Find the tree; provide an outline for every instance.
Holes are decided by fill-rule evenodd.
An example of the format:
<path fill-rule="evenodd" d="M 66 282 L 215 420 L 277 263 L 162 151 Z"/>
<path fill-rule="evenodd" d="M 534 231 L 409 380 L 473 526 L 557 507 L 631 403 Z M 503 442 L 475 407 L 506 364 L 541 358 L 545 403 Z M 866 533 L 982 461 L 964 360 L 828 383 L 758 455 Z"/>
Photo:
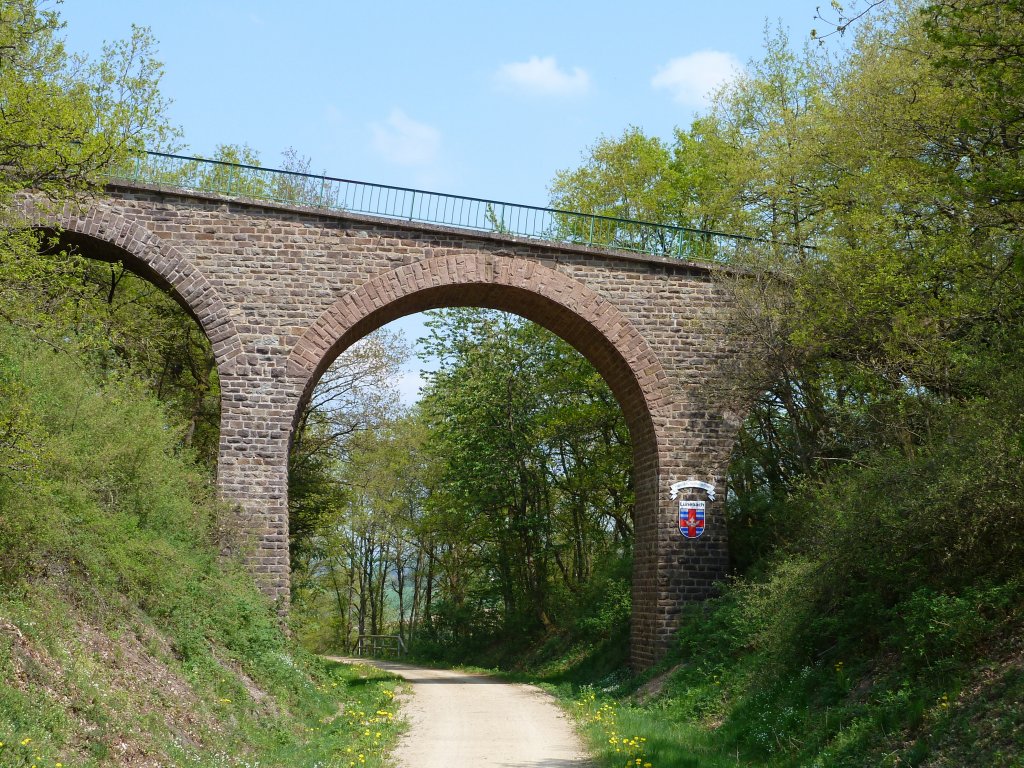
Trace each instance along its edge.
<path fill-rule="evenodd" d="M 670 149 L 657 137 L 647 137 L 638 127 L 628 127 L 619 138 L 602 137 L 586 152 L 584 164 L 576 169 L 558 171 L 550 187 L 551 206 L 565 210 L 599 214 L 603 216 L 657 222 L 662 222 L 671 218 L 670 200 L 673 196 L 668 184 L 668 173 L 671 157 Z"/>
<path fill-rule="evenodd" d="M 759 353 L 746 376 L 758 401 L 743 433 L 730 476 L 737 522 L 753 522 L 757 545 L 799 538 L 791 499 L 802 490 L 894 450 L 907 463 L 937 452 L 949 432 L 949 417 L 970 401 L 982 412 L 1016 388 L 1008 382 L 1020 368 L 1024 286 L 1014 266 L 1020 255 L 1020 60 L 1010 55 L 1024 25 L 1015 5 L 949 1 L 925 9 L 896 7 L 860 20 L 853 54 L 844 62 L 801 67 L 811 79 L 801 113 L 786 99 L 756 99 L 752 103 L 773 108 L 756 120 L 730 122 L 751 127 L 736 134 L 739 156 L 757 160 L 738 165 L 748 208 L 772 235 L 808 239 L 817 247 L 798 260 L 785 251 L 766 250 L 759 262 L 787 276 L 770 291 L 757 290 L 770 278 L 745 283 L 747 315 L 739 322 Z M 778 64 L 721 95 L 715 113 L 738 116 L 758 114 L 742 106 L 747 94 L 768 93 L 787 78 L 773 75 Z M 769 46 L 769 57 L 791 71 L 788 58 Z"/>
<path fill-rule="evenodd" d="M 319 517 L 330 511 L 330 503 L 323 503 L 335 497 L 338 492 L 328 490 L 341 482 L 337 474 L 343 464 L 351 460 L 353 439 L 361 432 L 380 428 L 398 408 L 398 396 L 392 385 L 399 375 L 399 367 L 408 355 L 408 348 L 400 334 L 380 330 L 353 345 L 327 369 L 316 386 L 296 425 L 289 461 L 290 493 L 290 528 L 294 560 L 301 565 L 305 540 L 317 529 Z"/>
<path fill-rule="evenodd" d="M 41 9 L 35 0 L 13 0 L 0 6 L 0 88 L 4 119 L 0 134 L 0 199 L 7 205 L 13 193 L 30 188 L 55 200 L 65 200 L 70 194 L 96 188 L 104 173 L 147 149 L 169 147 L 178 135 L 166 121 L 166 103 L 158 91 L 163 67 L 154 57 L 155 42 L 147 29 L 133 27 L 130 39 L 105 46 L 101 57 L 93 62 L 67 53 L 58 34 L 63 25 L 55 11 Z"/>
<path fill-rule="evenodd" d="M 425 352 L 441 362 L 431 377 L 422 406 L 428 431 L 425 448 L 435 469 L 428 483 L 427 518 L 436 534 L 439 598 L 433 630 L 452 643 L 491 637 L 502 631 L 530 632 L 571 625 L 582 592 L 593 581 L 597 563 L 629 558 L 632 539 L 629 439 L 618 404 L 597 372 L 571 347 L 541 327 L 501 312 L 465 309 L 437 312 L 431 321 Z"/>
<path fill-rule="evenodd" d="M 149 148 L 172 148 L 179 134 L 166 120 L 166 102 L 158 92 L 163 68 L 155 57 L 155 43 L 148 30 L 134 27 L 130 39 L 108 45 L 94 62 L 68 53 L 59 35 L 62 25 L 57 12 L 42 8 L 35 0 L 13 0 L 0 5 L 0 174 L 0 312 L 9 322 L 41 327 L 60 323 L 61 312 L 70 311 L 76 300 L 75 284 L 80 281 L 83 267 L 78 261 L 59 255 L 39 257 L 43 234 L 26 228 L 13 203 L 16 194 L 33 189 L 38 205 L 63 203 L 98 189 L 107 174 Z"/>
<path fill-rule="evenodd" d="M 949 135 L 941 148 L 962 166 L 952 179 L 962 186 L 961 193 L 972 202 L 971 212 L 978 224 L 1010 250 L 1018 270 L 1024 271 L 1024 256 L 1017 236 L 1024 224 L 1022 185 L 1024 178 L 1021 158 L 1024 118 L 1024 6 L 1019 2 L 994 2 L 990 0 L 942 0 L 925 5 L 923 12 L 925 34 L 939 48 L 934 60 L 934 72 L 940 83 L 957 95 L 955 107 L 958 131 Z"/>
<path fill-rule="evenodd" d="M 673 204 L 673 187 L 670 181 L 671 152 L 659 138 L 646 136 L 639 128 L 629 127 L 617 138 L 602 137 L 586 154 L 584 164 L 573 170 L 558 171 L 549 189 L 551 206 L 561 210 L 592 214 L 611 219 L 635 220 L 656 223 L 678 224 L 679 207 Z M 570 235 L 586 242 L 607 243 L 633 250 L 648 250 L 658 247 L 663 251 L 672 252 L 670 241 L 654 242 L 657 237 L 665 238 L 664 232 L 655 228 L 633 227 L 614 221 L 581 221 L 571 217 L 563 217 L 560 222 Z"/>

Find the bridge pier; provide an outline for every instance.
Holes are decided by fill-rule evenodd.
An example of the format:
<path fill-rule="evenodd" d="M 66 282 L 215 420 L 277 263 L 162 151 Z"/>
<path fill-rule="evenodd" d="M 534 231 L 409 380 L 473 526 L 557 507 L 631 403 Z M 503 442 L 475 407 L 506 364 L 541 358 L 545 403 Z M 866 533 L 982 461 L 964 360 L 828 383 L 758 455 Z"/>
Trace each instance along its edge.
<path fill-rule="evenodd" d="M 300 397 L 281 384 L 280 376 L 267 375 L 273 371 L 271 355 L 256 355 L 258 362 L 255 371 L 242 370 L 221 382 L 222 396 L 220 447 L 217 471 L 217 485 L 221 500 L 231 506 L 231 518 L 227 522 L 235 528 L 231 537 L 239 540 L 245 562 L 263 591 L 276 602 L 281 612 L 288 612 L 290 572 L 288 502 L 288 457 L 292 415 Z"/>

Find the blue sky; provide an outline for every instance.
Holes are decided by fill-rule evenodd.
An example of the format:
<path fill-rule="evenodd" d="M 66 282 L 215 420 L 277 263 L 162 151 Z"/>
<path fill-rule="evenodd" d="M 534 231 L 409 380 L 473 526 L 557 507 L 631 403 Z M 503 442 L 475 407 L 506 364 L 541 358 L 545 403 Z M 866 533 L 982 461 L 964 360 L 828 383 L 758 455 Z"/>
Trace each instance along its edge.
<path fill-rule="evenodd" d="M 131 23 L 152 28 L 166 71 L 162 92 L 173 100 L 171 115 L 192 151 L 209 155 L 219 143 L 245 143 L 257 150 L 265 167 L 281 165 L 281 152 L 290 146 L 311 160 L 311 170 L 334 176 L 535 205 L 548 203 L 548 185 L 558 170 L 578 166 L 586 148 L 602 136 L 617 136 L 630 124 L 670 140 L 674 126 L 687 126 L 712 86 L 760 53 L 766 24 L 782 23 L 797 46 L 820 24 L 814 13 L 823 0 L 778 0 L 772 3 L 737 0 L 622 3 L 590 0 L 496 2 L 233 2 L 213 0 L 68 0 L 59 6 L 70 50 L 95 55 L 104 41 L 128 37 Z M 413 339 L 420 326 L 414 318 L 403 325 Z M 411 372 L 405 389 L 415 387 Z"/>
<path fill-rule="evenodd" d="M 822 0 L 686 2 L 521 1 L 516 3 L 286 2 L 68 0 L 59 6 L 71 50 L 97 53 L 103 41 L 128 36 L 131 22 L 152 28 L 167 68 L 163 90 L 173 100 L 172 115 L 193 150 L 209 154 L 217 143 L 247 143 L 259 151 L 264 165 L 279 165 L 281 151 L 290 146 L 311 159 L 313 169 L 338 176 L 532 204 L 547 203 L 547 185 L 557 170 L 578 165 L 582 151 L 602 135 L 615 135 L 631 124 L 669 139 L 674 126 L 688 124 L 705 91 L 729 66 L 759 55 L 766 19 L 781 20 L 798 42 L 816 25 L 815 8 Z"/>

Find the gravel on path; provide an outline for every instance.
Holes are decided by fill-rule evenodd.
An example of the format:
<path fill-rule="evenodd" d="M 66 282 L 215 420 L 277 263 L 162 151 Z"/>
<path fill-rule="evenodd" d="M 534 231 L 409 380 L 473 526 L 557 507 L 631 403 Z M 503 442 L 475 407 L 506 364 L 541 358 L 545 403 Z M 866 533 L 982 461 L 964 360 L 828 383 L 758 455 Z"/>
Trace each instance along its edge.
<path fill-rule="evenodd" d="M 345 662 L 370 664 L 404 677 L 413 693 L 403 700 L 401 712 L 411 727 L 401 738 L 394 756 L 400 768 L 439 768 L 489 766 L 497 768 L 593 768 L 569 718 L 549 695 L 534 686 L 508 683 L 489 676 L 449 670 L 428 669 L 395 662 L 360 659 L 336 659 Z"/>

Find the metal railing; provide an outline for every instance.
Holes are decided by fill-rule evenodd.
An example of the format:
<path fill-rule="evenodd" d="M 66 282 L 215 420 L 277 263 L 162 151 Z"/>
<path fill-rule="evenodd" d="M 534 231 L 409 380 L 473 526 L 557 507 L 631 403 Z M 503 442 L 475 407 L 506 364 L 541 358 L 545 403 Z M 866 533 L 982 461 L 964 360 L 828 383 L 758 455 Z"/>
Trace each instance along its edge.
<path fill-rule="evenodd" d="M 372 658 L 378 658 L 382 656 L 400 657 L 406 653 L 406 647 L 400 635 L 358 635 L 353 651 L 357 657 L 368 656 Z"/>
<path fill-rule="evenodd" d="M 742 235 L 496 201 L 358 181 L 150 151 L 136 159 L 133 164 L 111 174 L 112 179 L 169 186 L 215 194 L 377 216 L 513 235 L 527 238 L 629 251 L 657 256 L 707 262 L 734 262 L 738 250 L 745 244 L 764 241 Z"/>

